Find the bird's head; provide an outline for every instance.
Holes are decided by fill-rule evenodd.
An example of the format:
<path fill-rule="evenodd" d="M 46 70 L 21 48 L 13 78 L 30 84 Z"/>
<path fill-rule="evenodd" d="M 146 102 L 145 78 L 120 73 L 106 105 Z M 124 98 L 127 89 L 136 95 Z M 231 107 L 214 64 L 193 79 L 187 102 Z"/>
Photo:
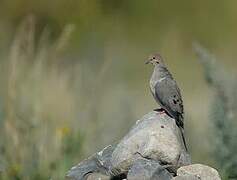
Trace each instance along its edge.
<path fill-rule="evenodd" d="M 145 63 L 146 64 L 151 64 L 155 66 L 156 65 L 163 65 L 164 64 L 162 56 L 158 53 L 153 53 L 155 54 L 151 54 L 148 59 Z"/>

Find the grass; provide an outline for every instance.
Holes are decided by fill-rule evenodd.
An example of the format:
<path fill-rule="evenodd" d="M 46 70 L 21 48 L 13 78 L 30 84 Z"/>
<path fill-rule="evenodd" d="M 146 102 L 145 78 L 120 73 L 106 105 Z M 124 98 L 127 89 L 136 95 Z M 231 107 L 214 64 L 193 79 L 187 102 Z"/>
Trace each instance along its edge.
<path fill-rule="evenodd" d="M 1 179 L 49 179 L 49 177 L 60 179 L 64 177 L 65 172 L 74 162 L 80 155 L 83 139 L 79 129 L 75 127 L 77 121 L 75 108 L 76 104 L 75 97 L 76 93 L 70 86 L 70 74 L 66 71 L 62 72 L 58 64 L 62 61 L 61 57 L 73 29 L 72 25 L 65 26 L 59 37 L 52 42 L 49 42 L 50 33 L 48 29 L 44 28 L 37 42 L 35 33 L 36 25 L 35 17 L 31 16 L 25 19 L 19 26 L 10 49 L 9 57 L 7 61 L 7 69 L 4 76 L 6 85 L 1 87 L 4 88 L 3 113 L 1 115 L 1 129 L 0 133 L 1 141 L 0 147 L 1 149 L 0 162 L 2 170 L 0 175 Z"/>
<path fill-rule="evenodd" d="M 108 76 L 110 67 L 113 62 L 111 58 L 105 58 L 100 55 L 98 51 L 93 52 L 93 56 L 97 58 L 93 61 L 89 61 L 80 59 L 74 60 L 67 53 L 67 46 L 70 45 L 71 35 L 76 26 L 67 24 L 57 35 L 53 34 L 48 26 L 39 28 L 39 24 L 37 20 L 34 16 L 29 16 L 19 24 L 9 49 L 9 55 L 1 61 L 2 67 L 6 67 L 0 74 L 2 82 L 0 88 L 1 97 L 0 116 L 0 179 L 6 180 L 11 179 L 64 179 L 67 170 L 74 165 L 87 156 L 123 135 L 127 130 L 131 121 L 135 120 L 134 115 L 131 110 L 130 92 L 121 86 L 116 84 L 113 80 L 108 80 Z M 98 66 L 97 61 L 103 62 Z"/>
<path fill-rule="evenodd" d="M 226 70 L 224 66 L 218 62 L 214 55 L 211 55 L 206 49 L 197 44 L 196 43 L 194 47 L 204 68 L 205 77 L 208 84 L 212 89 L 215 94 L 214 97 L 213 102 L 210 108 L 210 117 L 212 124 L 212 129 L 210 129 L 212 136 L 210 142 L 214 142 L 214 146 L 212 154 L 221 173 L 224 179 L 236 179 L 237 175 L 237 161 L 236 150 L 237 146 L 236 139 L 237 139 L 236 126 L 237 111 L 236 106 L 237 101 L 236 94 L 237 83 L 236 82 L 236 74 Z"/>

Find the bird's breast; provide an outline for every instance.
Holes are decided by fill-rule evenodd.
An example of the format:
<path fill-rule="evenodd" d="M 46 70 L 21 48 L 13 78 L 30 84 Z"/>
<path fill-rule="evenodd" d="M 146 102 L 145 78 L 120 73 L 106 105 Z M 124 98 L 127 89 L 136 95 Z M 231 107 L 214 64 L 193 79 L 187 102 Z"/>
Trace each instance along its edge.
<path fill-rule="evenodd" d="M 155 88 L 156 84 L 161 82 L 167 78 L 165 77 L 159 79 L 155 78 L 151 78 L 150 81 L 150 87 L 151 91 L 153 94 L 154 96 L 155 92 Z"/>
<path fill-rule="evenodd" d="M 150 88 L 153 95 L 155 94 L 155 89 L 156 81 L 154 81 L 150 80 Z"/>

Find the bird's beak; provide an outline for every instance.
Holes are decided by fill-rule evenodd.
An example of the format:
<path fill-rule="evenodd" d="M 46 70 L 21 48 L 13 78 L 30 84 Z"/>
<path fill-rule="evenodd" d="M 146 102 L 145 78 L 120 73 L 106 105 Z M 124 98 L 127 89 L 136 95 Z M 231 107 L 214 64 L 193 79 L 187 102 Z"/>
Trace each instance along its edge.
<path fill-rule="evenodd" d="M 145 64 L 149 64 L 151 61 L 151 59 L 148 59 L 145 63 Z"/>

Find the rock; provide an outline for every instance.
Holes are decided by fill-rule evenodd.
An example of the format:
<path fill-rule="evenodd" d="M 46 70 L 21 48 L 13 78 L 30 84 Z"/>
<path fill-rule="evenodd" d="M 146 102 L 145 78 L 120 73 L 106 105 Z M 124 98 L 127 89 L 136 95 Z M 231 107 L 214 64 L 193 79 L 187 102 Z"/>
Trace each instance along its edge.
<path fill-rule="evenodd" d="M 109 176 L 98 173 L 91 173 L 93 174 L 89 174 L 86 178 L 86 180 L 110 180 L 110 177 Z"/>
<path fill-rule="evenodd" d="M 153 111 L 145 115 L 142 119 L 138 121 L 130 131 L 121 141 L 117 146 L 113 152 L 111 160 L 112 166 L 112 171 L 118 173 L 126 173 L 132 165 L 135 160 L 139 158 L 143 157 L 147 159 L 152 159 L 166 165 L 171 165 L 171 169 L 175 172 L 178 168 L 183 165 L 187 165 L 191 163 L 190 156 L 186 152 L 180 135 L 180 131 L 176 124 L 174 119 L 165 114 L 161 114 L 157 112 Z"/>
<path fill-rule="evenodd" d="M 192 175 L 198 177 L 200 177 L 201 180 L 221 180 L 219 173 L 215 169 L 205 165 L 199 164 L 191 164 L 193 165 L 184 166 L 178 169 L 177 172 L 177 176 L 187 176 Z"/>
<path fill-rule="evenodd" d="M 192 175 L 187 175 L 183 176 L 177 176 L 172 179 L 173 180 L 200 180 L 202 179 L 198 176 Z"/>
<path fill-rule="evenodd" d="M 150 112 L 135 124 L 126 136 L 122 139 L 118 145 L 114 146 L 109 146 L 85 160 L 69 170 L 66 176 L 66 180 L 126 180 L 195 180 L 222 180 L 216 170 L 207 166 L 199 164 L 191 164 L 191 160 L 189 155 L 185 150 L 179 129 L 176 124 L 174 119 L 165 114 L 161 114 L 157 112 Z"/>
<path fill-rule="evenodd" d="M 110 172 L 109 169 L 111 169 L 111 165 L 110 161 L 112 153 L 115 147 L 110 145 L 111 146 L 108 146 L 101 151 L 93 155 L 87 159 L 83 161 L 77 165 L 71 168 L 71 170 L 69 170 L 66 176 L 66 179 L 71 180 L 86 180 L 89 174 L 96 172 L 98 172 L 104 175 L 106 175 L 110 176 Z"/>
<path fill-rule="evenodd" d="M 168 171 L 157 162 L 153 161 L 154 160 L 149 160 L 142 158 L 137 160 L 136 160 L 129 171 L 127 176 L 127 180 L 171 180 L 172 176 Z"/>

